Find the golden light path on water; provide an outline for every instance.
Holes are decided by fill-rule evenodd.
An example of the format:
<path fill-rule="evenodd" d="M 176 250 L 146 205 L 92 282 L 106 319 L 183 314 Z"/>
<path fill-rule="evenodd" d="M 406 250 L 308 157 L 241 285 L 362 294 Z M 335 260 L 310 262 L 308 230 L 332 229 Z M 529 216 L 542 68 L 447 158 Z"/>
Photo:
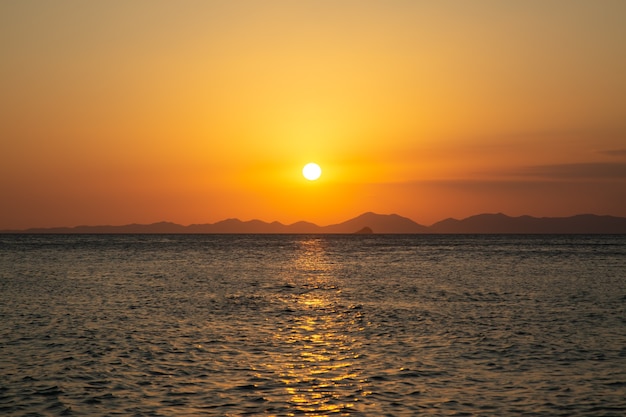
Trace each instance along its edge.
<path fill-rule="evenodd" d="M 293 312 L 288 320 L 275 332 L 276 344 L 288 346 L 287 354 L 277 355 L 275 362 L 267 365 L 271 367 L 284 386 L 290 404 L 295 414 L 318 415 L 346 415 L 359 408 L 362 399 L 369 394 L 364 388 L 365 382 L 361 376 L 362 370 L 358 364 L 360 343 L 353 336 L 363 330 L 359 321 L 360 312 L 352 306 L 343 305 L 340 296 L 341 292 L 334 274 L 334 266 L 327 258 L 322 239 L 312 238 L 299 242 L 301 248 L 294 262 L 294 279 L 304 281 L 299 283 L 306 290 L 294 294 L 286 300 Z"/>

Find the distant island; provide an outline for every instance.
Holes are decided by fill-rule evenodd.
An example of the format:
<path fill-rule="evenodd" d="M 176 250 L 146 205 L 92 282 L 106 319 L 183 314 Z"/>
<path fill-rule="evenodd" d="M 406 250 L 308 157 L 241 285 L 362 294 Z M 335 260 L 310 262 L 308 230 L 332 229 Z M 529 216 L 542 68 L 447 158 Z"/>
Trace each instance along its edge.
<path fill-rule="evenodd" d="M 302 221 L 287 225 L 277 222 L 268 223 L 260 220 L 242 221 L 238 219 L 228 219 L 211 224 L 194 224 L 185 226 L 169 222 L 162 222 L 150 224 L 133 224 L 117 226 L 89 226 L 38 228 L 19 230 L 2 230 L 0 233 L 59 234 L 358 234 L 362 235 L 381 234 L 626 234 L 626 218 L 620 217 L 585 214 L 568 217 L 546 217 L 538 218 L 529 216 L 511 217 L 501 213 L 493 214 L 480 214 L 460 220 L 449 218 L 428 226 L 421 225 L 408 218 L 393 214 L 378 214 L 369 212 L 338 224 L 322 226 Z"/>

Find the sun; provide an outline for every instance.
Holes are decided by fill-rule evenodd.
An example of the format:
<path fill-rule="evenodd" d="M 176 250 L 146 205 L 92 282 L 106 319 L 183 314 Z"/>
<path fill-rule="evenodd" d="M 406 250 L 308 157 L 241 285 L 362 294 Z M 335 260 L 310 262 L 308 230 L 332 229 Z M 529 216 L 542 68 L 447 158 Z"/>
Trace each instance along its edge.
<path fill-rule="evenodd" d="M 320 166 L 315 163 L 308 163 L 303 167 L 302 172 L 303 176 L 307 179 L 311 181 L 316 180 L 320 177 L 322 171 L 320 167 Z"/>

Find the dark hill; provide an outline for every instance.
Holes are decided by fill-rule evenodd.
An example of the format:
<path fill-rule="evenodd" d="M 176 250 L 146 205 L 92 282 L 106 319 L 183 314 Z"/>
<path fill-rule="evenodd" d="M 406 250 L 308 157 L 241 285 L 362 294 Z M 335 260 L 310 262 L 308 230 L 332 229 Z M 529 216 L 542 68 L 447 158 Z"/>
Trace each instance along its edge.
<path fill-rule="evenodd" d="M 303 221 L 287 225 L 277 222 L 268 223 L 260 220 L 242 221 L 238 219 L 228 219 L 212 224 L 196 224 L 184 226 L 168 222 L 148 224 L 133 224 L 118 226 L 86 226 L 16 230 L 5 230 L 0 233 L 41 233 L 64 234 L 138 234 L 142 233 L 165 234 L 304 234 L 326 233 L 345 234 L 364 233 L 371 230 L 378 234 L 413 234 L 432 233 L 455 234 L 626 234 L 626 218 L 588 214 L 559 218 L 537 218 L 529 216 L 512 217 L 502 214 L 482 214 L 459 220 L 450 218 L 436 223 L 429 227 L 418 224 L 408 218 L 393 214 L 384 215 L 368 212 L 345 222 L 323 227 Z"/>
<path fill-rule="evenodd" d="M 368 212 L 357 217 L 339 224 L 327 226 L 322 228 L 325 233 L 353 233 L 366 227 L 368 227 L 380 234 L 402 234 L 429 233 L 428 227 L 420 225 L 409 219 L 395 214 L 384 215 Z"/>
<path fill-rule="evenodd" d="M 441 221 L 430 226 L 431 233 L 472 234 L 622 234 L 626 233 L 626 218 L 607 216 L 601 216 L 588 214 L 559 218 L 537 218 L 529 216 L 510 217 L 498 212 L 498 214 L 483 214 L 472 216 L 462 220 L 448 219 Z"/>

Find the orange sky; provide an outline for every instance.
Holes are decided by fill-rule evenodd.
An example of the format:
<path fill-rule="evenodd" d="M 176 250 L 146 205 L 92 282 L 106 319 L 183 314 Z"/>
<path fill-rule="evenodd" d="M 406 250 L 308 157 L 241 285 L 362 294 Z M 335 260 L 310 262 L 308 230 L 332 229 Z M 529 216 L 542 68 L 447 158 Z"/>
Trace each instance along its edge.
<path fill-rule="evenodd" d="M 95 224 L 149 223 L 166 220 L 184 224 L 213 222 L 232 217 L 289 223 L 303 219 L 322 225 L 339 222 L 367 211 L 400 214 L 427 225 L 447 217 L 464 217 L 484 212 L 503 212 L 510 215 L 564 216 L 587 212 L 626 216 L 626 3 L 622 0 L 514 2 L 486 1 L 165 1 L 19 1 L 0 2 L 0 229 Z M 301 167 L 312 160 L 321 165 L 323 176 L 310 183 L 301 176 Z"/>

